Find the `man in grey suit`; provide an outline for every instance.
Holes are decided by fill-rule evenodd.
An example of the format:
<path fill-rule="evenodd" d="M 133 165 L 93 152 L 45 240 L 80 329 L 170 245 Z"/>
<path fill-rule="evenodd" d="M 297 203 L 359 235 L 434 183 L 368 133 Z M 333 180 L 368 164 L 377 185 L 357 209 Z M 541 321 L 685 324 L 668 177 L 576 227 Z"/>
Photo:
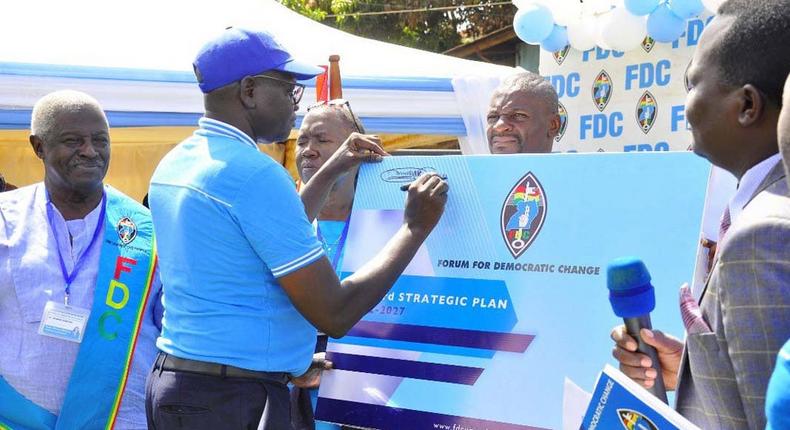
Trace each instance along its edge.
<path fill-rule="evenodd" d="M 778 129 L 777 131 L 780 151 L 784 162 L 788 185 L 790 188 L 790 75 L 789 73 L 785 82 L 783 97 L 783 108 L 780 114 Z"/>
<path fill-rule="evenodd" d="M 768 423 L 765 430 L 774 430 L 790 428 L 790 338 L 778 354 L 776 366 L 769 382 L 766 397 L 766 414 Z M 783 107 L 779 119 L 778 132 L 779 147 L 784 162 L 787 182 L 790 188 L 790 73 L 785 82 L 783 101 Z"/>
<path fill-rule="evenodd" d="M 644 341 L 657 349 L 666 387 L 677 390 L 677 411 L 704 429 L 764 429 L 766 421 L 764 408 L 766 387 L 778 352 L 790 334 L 790 199 L 777 144 L 777 120 L 782 104 L 782 86 L 790 68 L 790 0 L 730 0 L 722 5 L 717 16 L 704 31 L 687 74 L 686 115 L 691 126 L 694 152 L 739 178 L 739 188 L 722 217 L 722 235 L 712 271 L 698 302 L 689 296 L 681 309 L 688 332 L 685 343 L 658 331 L 642 330 Z M 636 352 L 636 341 L 617 326 L 611 335 L 616 344 L 613 353 L 623 372 L 646 387 L 652 386 L 657 376 L 647 356 Z"/>

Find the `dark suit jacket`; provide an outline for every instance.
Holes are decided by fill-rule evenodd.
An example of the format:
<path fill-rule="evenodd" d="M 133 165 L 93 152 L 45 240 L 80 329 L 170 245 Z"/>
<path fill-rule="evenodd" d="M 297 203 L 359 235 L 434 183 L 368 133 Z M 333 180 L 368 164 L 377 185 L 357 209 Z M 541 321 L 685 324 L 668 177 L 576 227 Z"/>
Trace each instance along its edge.
<path fill-rule="evenodd" d="M 717 260 L 703 291 L 700 304 L 703 317 L 712 332 L 687 335 L 677 390 L 677 410 L 703 429 L 764 429 L 766 422 L 764 405 L 767 385 L 779 350 L 790 335 L 790 197 L 781 162 L 767 176 L 728 231 L 718 250 Z"/>

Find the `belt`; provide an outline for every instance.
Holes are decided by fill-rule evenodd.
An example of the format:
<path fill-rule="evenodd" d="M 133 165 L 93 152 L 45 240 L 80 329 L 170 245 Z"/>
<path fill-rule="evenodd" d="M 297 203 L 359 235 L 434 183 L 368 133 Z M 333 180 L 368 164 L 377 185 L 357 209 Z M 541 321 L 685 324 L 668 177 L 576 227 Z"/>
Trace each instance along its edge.
<path fill-rule="evenodd" d="M 233 366 L 181 358 L 160 352 L 155 362 L 154 370 L 158 370 L 175 371 L 220 377 L 241 378 L 261 380 L 283 384 L 287 384 L 289 380 L 289 374 L 284 372 L 273 372 L 257 371 L 240 368 Z"/>

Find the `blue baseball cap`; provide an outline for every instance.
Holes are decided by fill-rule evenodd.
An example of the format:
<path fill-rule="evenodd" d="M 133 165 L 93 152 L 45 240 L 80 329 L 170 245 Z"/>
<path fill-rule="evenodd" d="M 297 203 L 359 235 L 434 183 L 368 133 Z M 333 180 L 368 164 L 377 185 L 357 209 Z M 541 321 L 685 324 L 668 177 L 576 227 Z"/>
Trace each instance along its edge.
<path fill-rule="evenodd" d="M 310 79 L 323 72 L 323 68 L 295 60 L 288 51 L 277 42 L 273 35 L 264 31 L 254 31 L 241 28 L 229 27 L 221 35 L 205 44 L 198 53 L 193 63 L 193 68 L 200 87 L 203 93 L 208 93 L 216 89 L 240 80 L 245 77 L 273 70 L 290 73 L 298 80 Z"/>

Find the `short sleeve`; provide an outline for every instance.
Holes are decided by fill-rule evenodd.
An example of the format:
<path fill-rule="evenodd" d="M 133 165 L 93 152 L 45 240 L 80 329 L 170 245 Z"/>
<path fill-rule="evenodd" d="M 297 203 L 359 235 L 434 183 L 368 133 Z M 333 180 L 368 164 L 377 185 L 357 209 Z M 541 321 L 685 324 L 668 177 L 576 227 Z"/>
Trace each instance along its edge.
<path fill-rule="evenodd" d="M 256 171 L 242 187 L 239 194 L 233 203 L 232 210 L 244 234 L 257 254 L 269 268 L 274 276 L 279 278 L 310 264 L 325 255 L 323 249 L 317 238 L 312 224 L 308 222 L 304 207 L 292 180 L 280 165 L 270 165 Z"/>

